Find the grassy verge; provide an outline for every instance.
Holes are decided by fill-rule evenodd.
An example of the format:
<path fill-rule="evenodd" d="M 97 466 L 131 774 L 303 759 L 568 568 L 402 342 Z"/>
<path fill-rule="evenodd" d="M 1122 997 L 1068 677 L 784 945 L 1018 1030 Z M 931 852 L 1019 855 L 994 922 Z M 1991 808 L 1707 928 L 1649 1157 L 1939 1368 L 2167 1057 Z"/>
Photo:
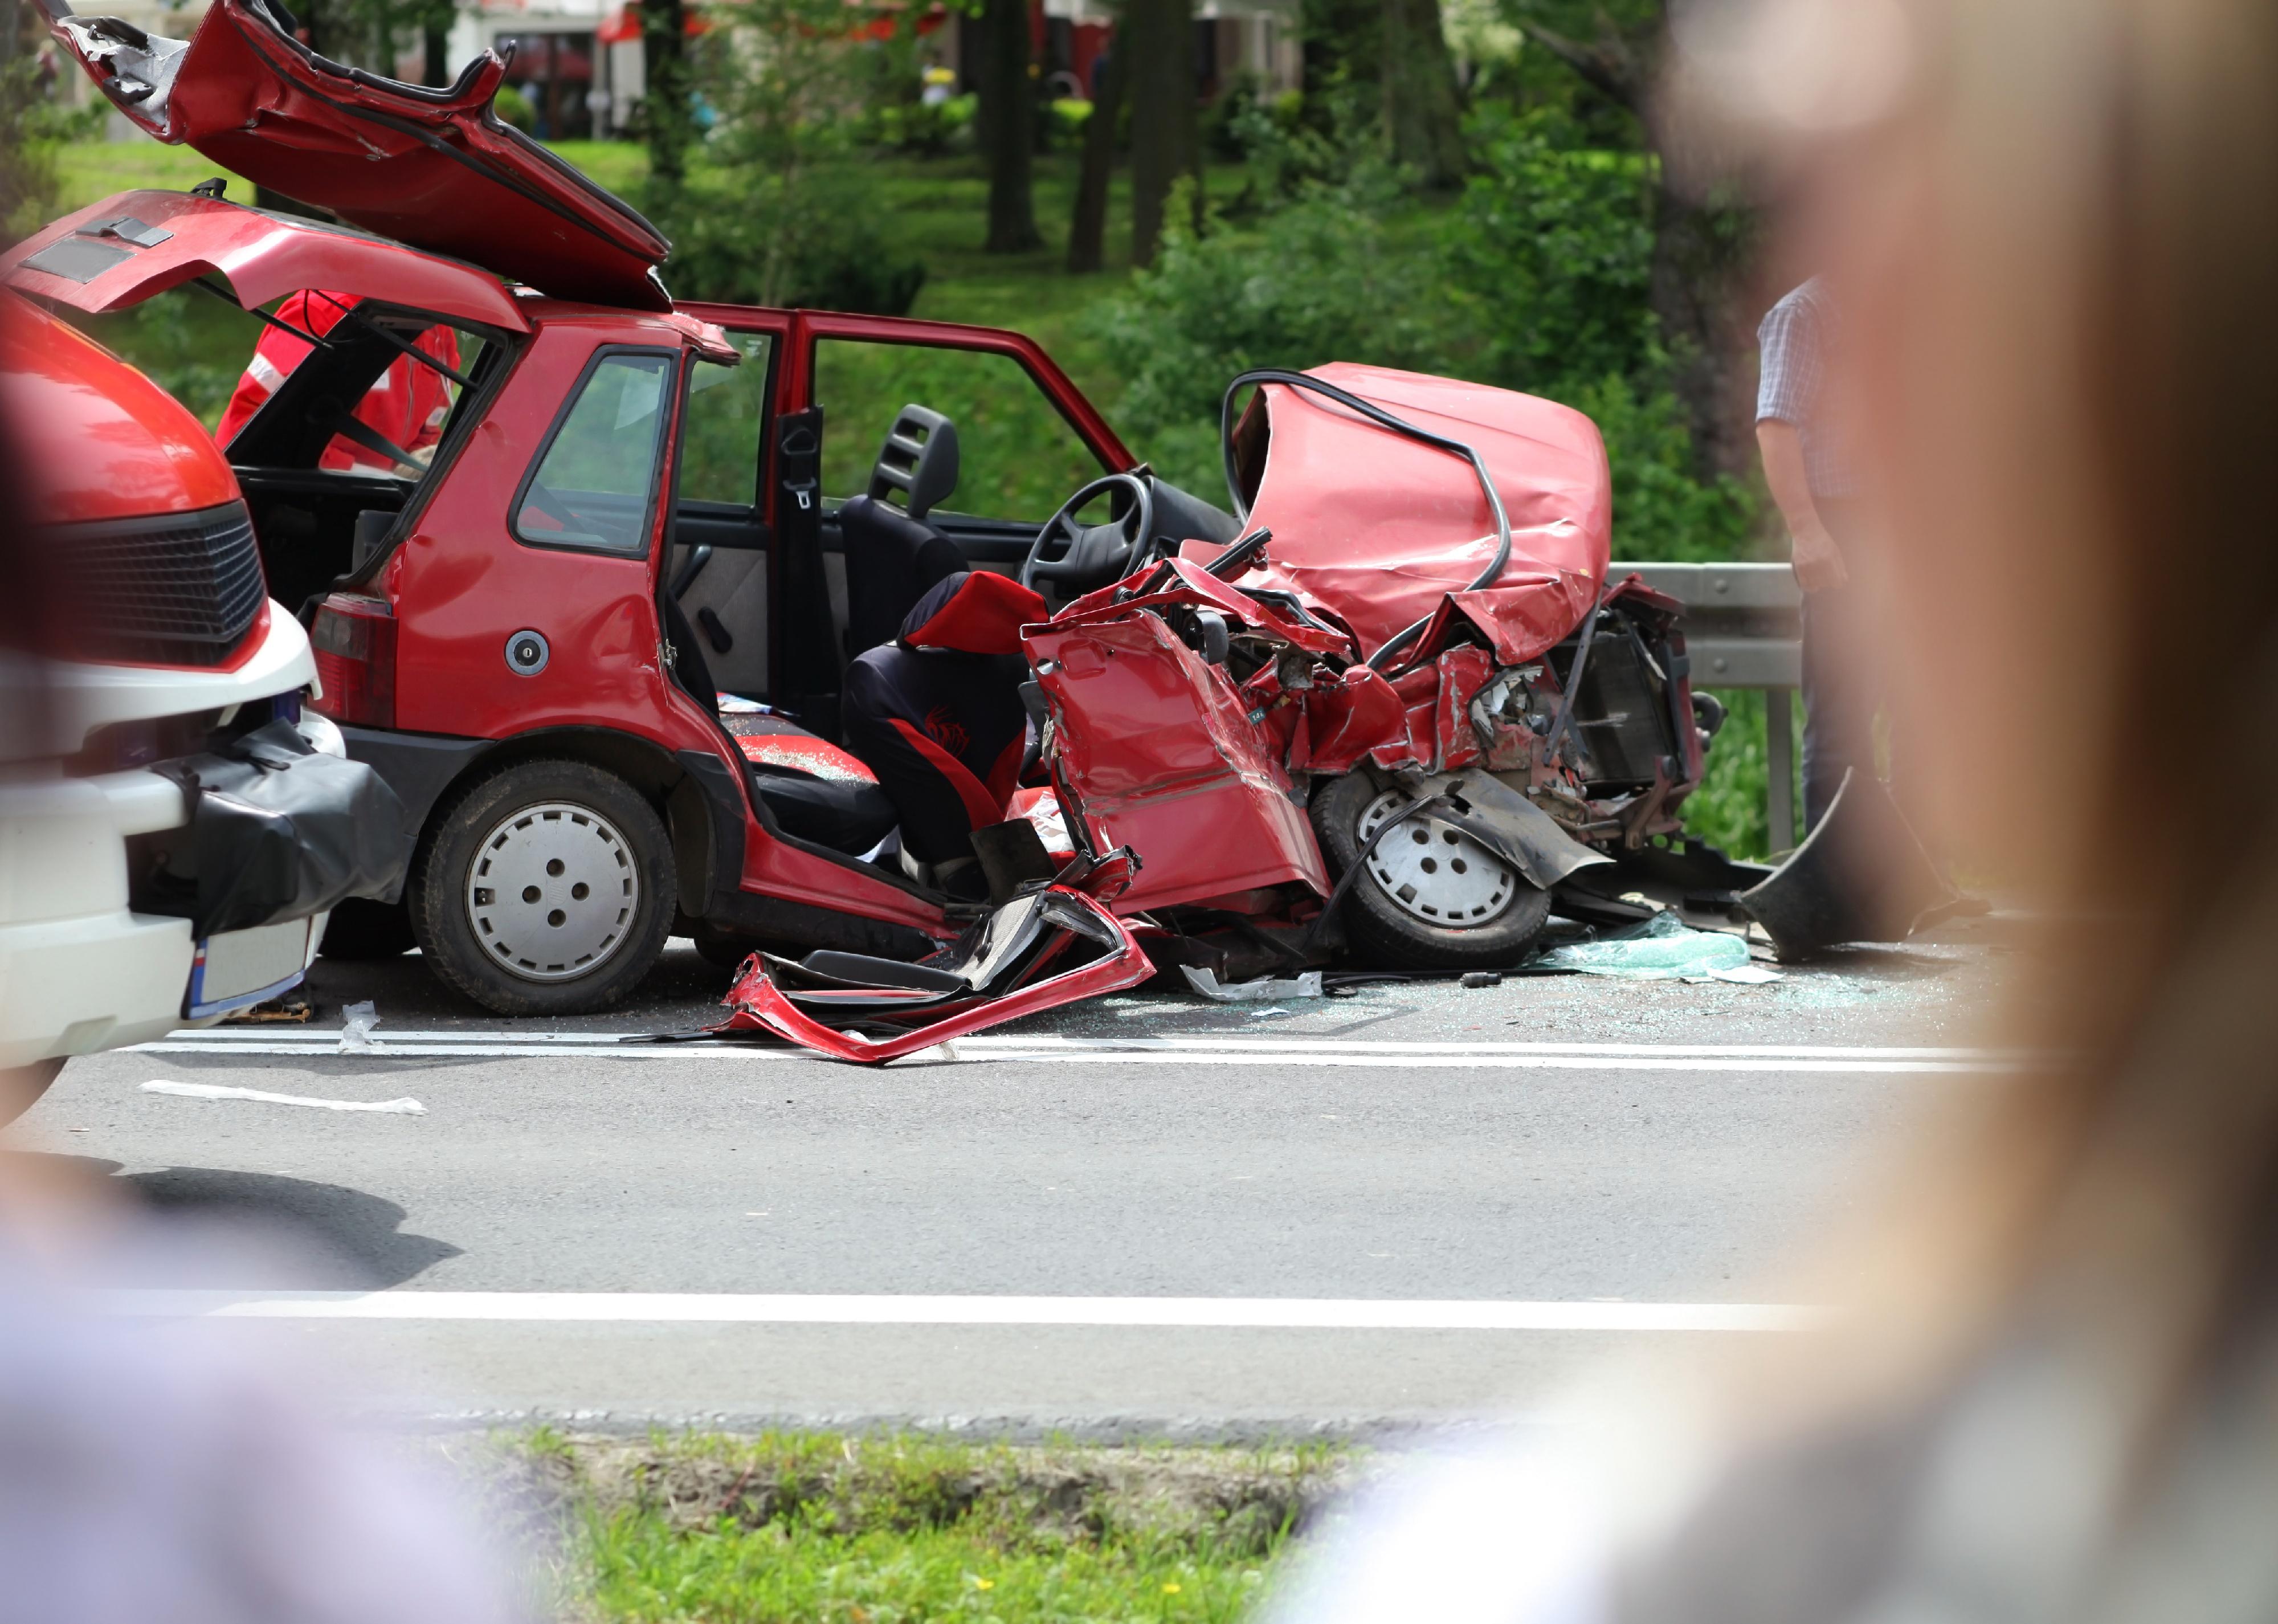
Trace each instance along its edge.
<path fill-rule="evenodd" d="M 983 1446 L 916 1436 L 768 1435 L 754 1438 L 695 1436 L 638 1443 L 575 1441 L 545 1431 L 506 1444 L 507 1475 L 556 1534 L 557 1604 L 567 1616 L 613 1620 L 736 1620 L 756 1624 L 899 1624 L 916 1620 L 987 1620 L 1006 1624 L 1089 1620 L 1233 1620 L 1254 1605 L 1298 1527 L 1352 1475 L 1355 1461 L 1338 1451 Z"/>

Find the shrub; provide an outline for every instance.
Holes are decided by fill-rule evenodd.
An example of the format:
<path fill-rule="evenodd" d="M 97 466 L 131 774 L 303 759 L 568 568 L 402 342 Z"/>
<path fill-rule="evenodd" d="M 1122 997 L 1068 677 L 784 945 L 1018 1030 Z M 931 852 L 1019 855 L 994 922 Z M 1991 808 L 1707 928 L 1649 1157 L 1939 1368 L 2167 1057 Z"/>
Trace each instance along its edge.
<path fill-rule="evenodd" d="M 1213 490 L 1220 479 L 1217 415 L 1225 384 L 1245 368 L 1349 360 L 1443 373 L 1545 395 L 1584 410 L 1601 428 L 1611 463 L 1617 556 L 1708 561 L 1745 555 L 1756 513 L 1754 494 L 1731 479 L 1702 479 L 1647 297 L 1653 254 L 1651 174 L 1640 155 L 1579 148 L 1561 117 L 1489 111 L 1472 125 L 1479 169 L 1453 208 L 1433 216 L 1408 205 L 1398 176 L 1355 146 L 1344 119 L 1314 108 L 1321 122 L 1281 124 L 1256 105 L 1243 118 L 1259 162 L 1296 187 L 1296 198 L 1236 231 L 1217 216 L 1208 234 L 1170 232 L 1156 264 L 1095 319 L 1095 328 L 1127 387 L 1120 417 L 1169 478 Z"/>
<path fill-rule="evenodd" d="M 1234 375 L 1255 366 L 1308 367 L 1332 358 L 1423 370 L 1438 369 L 1449 349 L 1426 261 L 1394 241 L 1376 214 L 1339 194 L 1321 193 L 1271 216 L 1263 233 L 1218 229 L 1201 236 L 1184 225 L 1189 211 L 1174 201 L 1155 267 L 1135 278 L 1129 295 L 1104 307 L 1092 323 L 1112 364 L 1126 383 L 1120 417 L 1170 479 L 1184 484 L 1177 467 L 1208 492 L 1220 480 L 1217 433 L 1222 393 Z"/>
<path fill-rule="evenodd" d="M 493 97 L 493 108 L 499 119 L 526 134 L 534 127 L 534 111 L 527 97 L 512 84 L 501 84 Z"/>
<path fill-rule="evenodd" d="M 1562 124 L 1548 115 L 1517 117 L 1493 109 L 1472 121 L 1477 172 L 1439 229 L 1442 272 L 1479 345 L 1474 363 L 1482 378 L 1509 387 L 1564 396 L 1586 381 L 1617 376 L 1639 379 L 1663 370 L 1647 299 L 1654 241 L 1650 173 L 1641 155 L 1561 145 Z"/>
<path fill-rule="evenodd" d="M 843 169 L 806 172 L 795 188 L 778 179 L 739 171 L 735 189 L 697 188 L 676 201 L 661 223 L 676 245 L 665 272 L 676 297 L 896 315 L 907 313 L 926 280 L 924 261 L 883 230 L 867 207 L 858 180 Z"/>

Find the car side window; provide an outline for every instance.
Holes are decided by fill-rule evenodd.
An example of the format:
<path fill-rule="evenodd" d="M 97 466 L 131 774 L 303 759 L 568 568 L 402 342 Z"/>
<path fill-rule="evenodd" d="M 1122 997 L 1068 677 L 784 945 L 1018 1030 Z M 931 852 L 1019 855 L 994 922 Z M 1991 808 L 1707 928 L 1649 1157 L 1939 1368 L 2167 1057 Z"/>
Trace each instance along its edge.
<path fill-rule="evenodd" d="M 815 345 L 814 400 L 824 409 L 822 489 L 826 498 L 842 500 L 864 493 L 883 439 L 905 404 L 921 404 L 949 417 L 957 429 L 960 473 L 954 493 L 936 505 L 942 512 L 1005 520 L 1042 521 L 1082 485 L 1099 476 L 1104 467 L 1026 367 L 1012 356 L 998 352 L 822 338 Z"/>
<path fill-rule="evenodd" d="M 744 357 L 742 364 L 730 367 L 699 357 L 692 370 L 682 444 L 678 494 L 680 500 L 754 506 L 764 420 L 768 409 L 771 339 L 765 333 L 733 333 L 728 336 Z"/>
<path fill-rule="evenodd" d="M 513 528 L 518 540 L 536 545 L 633 554 L 643 552 L 649 532 L 673 390 L 676 353 L 647 350 L 610 350 L 591 364 L 570 408 L 561 418 L 516 503 Z"/>

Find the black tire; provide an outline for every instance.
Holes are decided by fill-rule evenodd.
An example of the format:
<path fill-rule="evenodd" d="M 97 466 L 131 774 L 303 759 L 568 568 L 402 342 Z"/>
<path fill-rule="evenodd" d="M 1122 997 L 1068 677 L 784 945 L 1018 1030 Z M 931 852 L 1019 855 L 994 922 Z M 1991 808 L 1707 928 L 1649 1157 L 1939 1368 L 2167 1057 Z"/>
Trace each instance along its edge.
<path fill-rule="evenodd" d="M 5 1126 L 24 1114 L 43 1096 L 66 1062 L 60 1057 L 33 1061 L 18 1068 L 0 1070 L 0 1126 Z"/>
<path fill-rule="evenodd" d="M 1498 860 L 1486 856 L 1509 887 L 1475 903 L 1493 910 L 1476 923 L 1439 924 L 1422 917 L 1385 888 L 1372 867 L 1356 878 L 1342 904 L 1342 917 L 1355 956 L 1387 969 L 1456 971 L 1512 967 L 1540 934 L 1548 917 L 1551 898 Z M 1357 770 L 1315 792 L 1309 811 L 1333 879 L 1343 877 L 1365 842 L 1360 825 L 1366 812 L 1390 787 Z M 1457 836 L 1449 846 L 1468 854 L 1467 868 L 1475 874 L 1484 854 Z M 1407 832 L 1395 828 L 1378 847 L 1376 858 L 1387 858 L 1387 846 Z M 1437 832 L 1443 840 L 1455 833 L 1442 827 Z"/>
<path fill-rule="evenodd" d="M 417 946 L 407 903 L 386 904 L 365 899 L 350 898 L 337 904 L 332 911 L 319 950 L 323 957 L 352 961 L 378 961 L 401 956 Z"/>
<path fill-rule="evenodd" d="M 407 889 L 412 927 L 424 954 L 442 980 L 492 1011 L 507 1015 L 565 1015 L 599 1011 L 625 997 L 656 964 L 677 914 L 677 882 L 669 838 L 657 811 L 630 784 L 583 762 L 541 760 L 512 764 L 483 777 L 457 794 L 435 817 Z M 513 883 L 483 887 L 484 878 Z"/>

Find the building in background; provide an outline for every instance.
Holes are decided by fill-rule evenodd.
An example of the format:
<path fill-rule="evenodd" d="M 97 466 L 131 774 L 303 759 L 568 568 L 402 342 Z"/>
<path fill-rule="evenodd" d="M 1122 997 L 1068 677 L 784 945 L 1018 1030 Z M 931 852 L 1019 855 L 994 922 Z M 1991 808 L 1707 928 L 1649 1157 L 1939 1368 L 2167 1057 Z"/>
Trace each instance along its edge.
<path fill-rule="evenodd" d="M 531 133 L 545 140 L 607 139 L 628 134 L 644 87 L 638 4 L 622 0 L 479 0 L 461 8 L 447 37 L 447 64 L 454 76 L 486 49 L 512 52 L 507 81 L 529 108 Z M 1298 0 L 1197 0 L 1196 30 L 1198 96 L 1206 102 L 1245 77 L 1268 96 L 1298 88 L 1302 74 Z M 1089 99 L 1098 64 L 1108 49 L 1112 12 L 1107 0 L 1029 0 L 1033 50 L 1053 96 Z M 193 32 L 209 0 L 110 0 L 103 9 L 152 33 L 182 39 Z M 957 73 L 959 91 L 973 88 L 978 34 L 964 17 L 936 5 L 941 25 L 929 30 L 929 58 Z M 397 77 L 417 81 L 424 66 L 418 41 L 405 39 L 401 58 L 388 67 Z M 311 42 L 320 51 L 363 65 L 361 52 L 320 36 Z M 75 74 L 67 76 L 74 103 L 95 96 L 95 88 Z M 136 132 L 115 111 L 109 125 L 112 139 L 127 139 Z M 691 33 L 706 26 L 691 7 Z M 718 12 L 731 18 L 734 0 L 726 0 Z"/>

